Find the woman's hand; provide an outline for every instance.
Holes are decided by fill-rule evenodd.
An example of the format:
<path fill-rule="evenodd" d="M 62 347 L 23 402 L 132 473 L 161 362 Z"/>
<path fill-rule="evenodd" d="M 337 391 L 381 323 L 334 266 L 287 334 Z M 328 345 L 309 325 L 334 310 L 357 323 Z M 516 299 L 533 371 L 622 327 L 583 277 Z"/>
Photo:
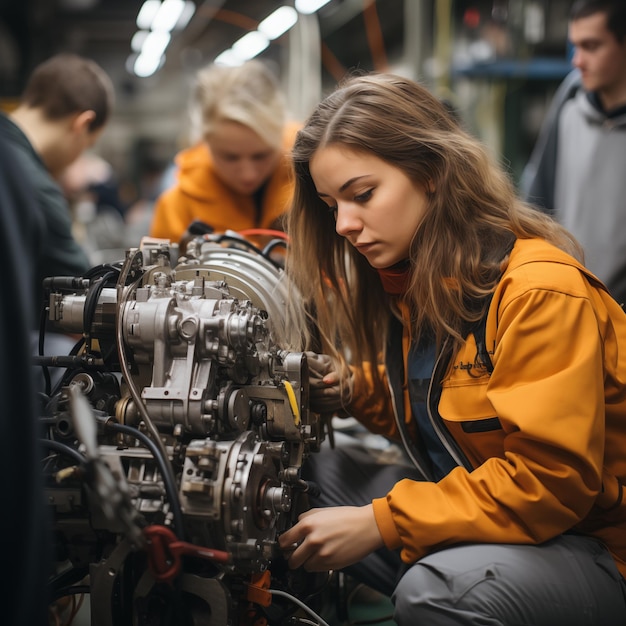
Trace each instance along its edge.
<path fill-rule="evenodd" d="M 328 355 L 309 352 L 305 352 L 309 368 L 309 395 L 311 408 L 317 413 L 328 413 L 345 408 L 351 400 L 352 388 L 352 377 L 342 382 L 339 374 L 335 369 L 332 359 Z"/>
<path fill-rule="evenodd" d="M 279 537 L 279 545 L 289 556 L 288 561 L 290 568 L 295 569 L 302 566 L 308 571 L 324 571 L 340 569 L 359 561 L 372 552 L 384 545 L 374 517 L 372 504 L 360 507 L 347 506 L 312 509 L 300 515 L 298 523 Z"/>

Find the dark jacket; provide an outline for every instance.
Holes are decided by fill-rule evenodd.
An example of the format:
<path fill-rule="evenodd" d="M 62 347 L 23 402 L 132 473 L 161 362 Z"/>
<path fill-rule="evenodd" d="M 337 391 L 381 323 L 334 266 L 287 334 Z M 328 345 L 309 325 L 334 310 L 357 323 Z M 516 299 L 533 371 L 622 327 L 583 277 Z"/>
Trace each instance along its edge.
<path fill-rule="evenodd" d="M 2 554 L 5 574 L 0 591 L 2 622 L 8 626 L 48 626 L 46 585 L 52 562 L 52 531 L 44 500 L 42 462 L 39 440 L 42 435 L 36 411 L 36 395 L 29 346 L 30 330 L 34 323 L 35 313 L 31 287 L 34 261 L 41 239 L 43 225 L 38 219 L 38 210 L 30 182 L 17 165 L 15 154 L 4 141 L 0 141 L 0 262 L 2 269 L 2 294 L 0 304 L 0 490 L 4 501 L 4 510 L 0 518 L 0 535 L 5 538 Z"/>
<path fill-rule="evenodd" d="M 5 115 L 0 114 L 0 141 L 8 145 L 15 157 L 16 164 L 34 195 L 44 227 L 44 235 L 36 251 L 34 260 L 35 268 L 34 274 L 33 293 L 38 306 L 42 292 L 42 282 L 45 277 L 54 276 L 82 276 L 91 266 L 87 254 L 73 237 L 71 215 L 68 203 L 58 183 L 52 178 L 38 153 L 34 149 L 27 137 L 17 125 Z"/>

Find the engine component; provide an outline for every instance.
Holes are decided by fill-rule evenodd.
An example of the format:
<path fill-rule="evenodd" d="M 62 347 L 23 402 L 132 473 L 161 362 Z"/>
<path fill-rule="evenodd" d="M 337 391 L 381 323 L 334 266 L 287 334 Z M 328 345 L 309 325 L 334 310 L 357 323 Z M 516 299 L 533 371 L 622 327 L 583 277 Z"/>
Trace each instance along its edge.
<path fill-rule="evenodd" d="M 123 263 L 96 268 L 82 278 L 48 280 L 49 326 L 58 331 L 83 335 L 73 354 L 38 359 L 38 363 L 68 367 L 58 388 L 51 390 L 45 406 L 48 490 L 58 544 L 59 571 L 52 584 L 54 598 L 70 594 L 87 575 L 90 582 L 92 626 L 110 626 L 178 623 L 224 625 L 265 619 L 262 605 L 269 606 L 268 579 L 288 589 L 290 576 L 276 541 L 306 507 L 305 493 L 311 488 L 300 476 L 303 462 L 322 445 L 324 430 L 319 416 L 308 409 L 308 368 L 304 353 L 291 351 L 283 313 L 286 295 L 281 268 L 256 248 L 206 236 L 187 246 L 186 257 L 171 267 L 169 246 L 160 244 L 129 250 Z"/>

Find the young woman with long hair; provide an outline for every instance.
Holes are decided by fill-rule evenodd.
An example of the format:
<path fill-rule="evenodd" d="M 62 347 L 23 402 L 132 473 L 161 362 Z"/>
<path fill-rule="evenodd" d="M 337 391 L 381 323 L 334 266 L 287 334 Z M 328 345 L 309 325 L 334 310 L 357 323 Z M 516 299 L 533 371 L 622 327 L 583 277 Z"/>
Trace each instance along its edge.
<path fill-rule="evenodd" d="M 395 75 L 373 74 L 351 77 L 318 106 L 297 136 L 293 154 L 296 177 L 294 201 L 289 214 L 287 276 L 301 296 L 293 301 L 290 319 L 310 357 L 312 406 L 320 411 L 339 410 L 357 418 L 370 430 L 401 441 L 412 466 L 370 463 L 349 446 L 312 455 L 313 474 L 323 494 L 280 539 L 291 566 L 314 571 L 345 568 L 393 597 L 398 624 L 526 624 L 543 625 L 622 624 L 625 618 L 626 528 L 626 315 L 601 282 L 584 267 L 581 248 L 564 228 L 520 200 L 508 174 L 425 87 Z"/>

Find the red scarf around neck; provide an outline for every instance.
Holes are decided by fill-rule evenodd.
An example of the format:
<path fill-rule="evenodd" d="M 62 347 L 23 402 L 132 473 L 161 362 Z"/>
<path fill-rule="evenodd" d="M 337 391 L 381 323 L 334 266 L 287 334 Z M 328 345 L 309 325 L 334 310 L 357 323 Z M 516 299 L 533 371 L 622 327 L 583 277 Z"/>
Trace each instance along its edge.
<path fill-rule="evenodd" d="M 398 263 L 391 267 L 377 270 L 382 282 L 383 288 L 385 292 L 391 295 L 402 295 L 405 293 L 409 283 L 411 271 L 410 262 L 406 260 Z"/>

